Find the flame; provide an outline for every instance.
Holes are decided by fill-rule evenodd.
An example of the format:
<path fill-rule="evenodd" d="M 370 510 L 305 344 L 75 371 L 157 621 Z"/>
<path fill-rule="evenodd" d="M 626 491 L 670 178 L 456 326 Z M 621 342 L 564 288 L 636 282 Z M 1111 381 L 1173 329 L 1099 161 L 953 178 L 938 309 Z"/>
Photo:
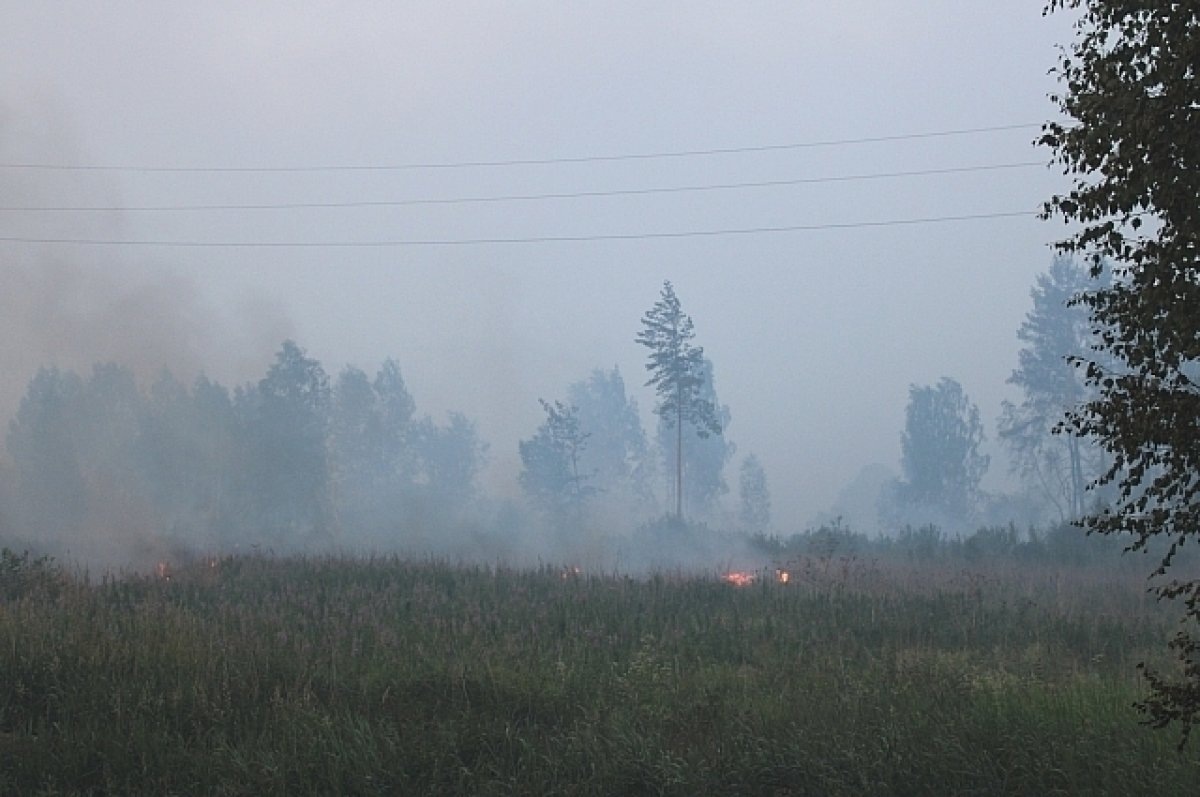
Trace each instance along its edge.
<path fill-rule="evenodd" d="M 752 584 L 755 580 L 755 574 L 748 571 L 730 571 L 721 576 L 721 580 L 738 587 L 743 587 Z"/>
<path fill-rule="evenodd" d="M 756 582 L 762 573 L 757 573 L 752 571 L 740 570 L 733 570 L 727 572 L 720 576 L 721 580 L 734 586 L 741 587 L 747 586 Z M 776 583 L 783 584 L 789 583 L 790 579 L 790 575 L 789 571 L 777 567 L 774 572 L 774 579 Z"/>
<path fill-rule="evenodd" d="M 582 570 L 579 566 L 571 566 L 566 568 L 561 572 L 560 577 L 562 580 L 566 580 L 570 578 L 581 576 Z"/>
<path fill-rule="evenodd" d="M 161 561 L 157 563 L 155 570 L 157 577 L 163 580 L 171 580 L 173 573 L 170 563 L 165 561 Z"/>

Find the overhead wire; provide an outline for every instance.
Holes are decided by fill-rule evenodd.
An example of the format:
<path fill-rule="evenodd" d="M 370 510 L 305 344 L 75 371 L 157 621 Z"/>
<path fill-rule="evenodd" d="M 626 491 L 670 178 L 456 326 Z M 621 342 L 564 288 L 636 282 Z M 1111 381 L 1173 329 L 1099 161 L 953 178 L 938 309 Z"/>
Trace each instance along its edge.
<path fill-rule="evenodd" d="M 1020 162 L 859 174 L 775 179 L 771 180 L 673 186 L 656 186 L 640 188 L 433 198 L 421 198 L 386 200 L 360 200 L 320 202 L 231 203 L 124 206 L 0 206 L 0 212 L 148 212 L 323 209 L 440 205 L 612 197 L 734 190 L 939 175 L 1044 167 L 1046 163 L 1039 161 Z"/>
<path fill-rule="evenodd" d="M 0 243 L 56 245 L 191 248 L 344 248 L 429 247 L 671 239 L 889 227 L 1019 217 L 1036 218 L 1036 211 L 1008 211 L 866 221 L 597 234 L 369 240 L 197 240 L 111 239 L 87 237 L 20 235 L 0 236 Z M 301 202 L 225 203 L 125 206 L 0 206 L 0 212 L 125 212 L 313 209 L 490 203 L 717 191 L 991 171 L 1047 166 L 1044 162 L 1024 161 L 1018 162 L 855 174 L 636 188 L 408 199 Z M 1038 127 L 1034 124 L 1014 124 L 867 137 L 721 148 L 549 158 L 429 163 L 286 166 L 127 166 L 91 164 L 0 163 L 0 169 L 35 169 L 72 171 L 169 172 L 173 173 L 382 171 L 603 162 L 746 153 L 957 136 Z"/>
<path fill-rule="evenodd" d="M 491 237 L 440 239 L 411 239 L 336 241 L 230 241 L 56 238 L 13 236 L 0 236 L 0 241 L 6 243 L 185 248 L 359 248 L 426 247 L 619 241 L 708 237 L 850 229 L 875 228 L 990 219 L 1025 217 L 1032 219 L 1037 217 L 1037 211 L 1028 210 L 856 222 L 788 225 L 633 233 L 512 237 Z"/>
<path fill-rule="evenodd" d="M 753 153 L 855 145 L 959 136 L 1037 128 L 1041 128 L 1041 123 L 1021 123 L 863 137 L 805 141 L 773 144 L 698 149 L 554 157 L 385 164 L 340 164 L 273 166 L 212 166 L 38 163 L 34 162 L 0 162 L 0 170 L 88 171 L 152 173 L 285 173 L 351 171 L 387 171 L 527 166 L 664 159 Z"/>

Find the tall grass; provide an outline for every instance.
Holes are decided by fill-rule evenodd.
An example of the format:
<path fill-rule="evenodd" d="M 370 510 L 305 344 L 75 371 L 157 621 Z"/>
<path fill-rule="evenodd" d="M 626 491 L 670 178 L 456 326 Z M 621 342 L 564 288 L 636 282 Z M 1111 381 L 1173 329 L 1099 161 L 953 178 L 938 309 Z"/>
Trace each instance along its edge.
<path fill-rule="evenodd" d="M 126 575 L 90 584 L 41 561 L 12 559 L 0 572 L 0 794 L 912 794 L 1195 793 L 1200 764 L 1195 752 L 1175 753 L 1175 737 L 1140 727 L 1131 705 L 1142 693 L 1135 662 L 1159 656 L 1174 619 L 1145 597 L 1140 579 L 1101 570 L 967 569 L 918 562 L 879 564 L 849 558 L 796 561 L 796 577 L 784 585 L 765 577 L 742 589 L 709 577 L 670 572 L 637 579 L 548 568 L 462 567 L 427 561 L 243 557 L 196 562 L 164 576 Z"/>

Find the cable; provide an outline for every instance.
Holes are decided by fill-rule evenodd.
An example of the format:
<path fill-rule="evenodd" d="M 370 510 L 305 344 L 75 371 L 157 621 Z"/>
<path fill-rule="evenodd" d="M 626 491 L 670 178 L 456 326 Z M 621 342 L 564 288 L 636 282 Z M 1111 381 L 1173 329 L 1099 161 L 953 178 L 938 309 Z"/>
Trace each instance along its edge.
<path fill-rule="evenodd" d="M 59 171 L 86 171 L 160 173 L 281 173 L 355 171 L 387 171 L 522 166 L 661 159 L 748 153 L 854 145 L 980 134 L 1042 127 L 1040 123 L 1025 123 L 867 137 L 721 148 L 548 158 L 414 163 L 402 164 L 358 164 L 266 167 L 206 166 L 187 167 L 182 166 L 81 165 L 38 163 L 0 163 L 0 169 L 17 169 Z"/>
<path fill-rule="evenodd" d="M 159 206 L 86 206 L 64 207 L 0 206 L 0 212 L 155 212 L 178 211 L 319 209 L 487 203 L 664 194 L 773 187 L 963 173 L 1046 166 L 1043 162 L 1028 161 L 1013 163 L 891 172 L 714 184 L 589 191 L 446 198 L 423 198 L 399 200 L 225 204 L 206 204 Z"/>
<path fill-rule="evenodd" d="M 914 225 L 931 223 L 1020 217 L 1037 218 L 1036 211 L 1001 212 L 876 221 L 701 230 L 619 234 L 543 236 L 508 238 L 432 239 L 358 241 L 310 241 L 306 242 L 262 241 L 241 242 L 231 241 L 176 241 L 40 238 L 9 236 L 0 237 L 0 242 L 32 244 L 190 248 L 367 248 L 522 244 L 667 239 L 868 228 Z"/>

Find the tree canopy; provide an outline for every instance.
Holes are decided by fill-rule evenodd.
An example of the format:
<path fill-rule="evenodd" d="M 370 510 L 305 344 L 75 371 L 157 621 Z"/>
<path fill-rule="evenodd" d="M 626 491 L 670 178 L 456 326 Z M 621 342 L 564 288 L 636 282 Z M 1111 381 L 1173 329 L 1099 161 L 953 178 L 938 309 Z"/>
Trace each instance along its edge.
<path fill-rule="evenodd" d="M 1063 252 L 1087 256 L 1094 276 L 1111 261 L 1113 283 L 1080 297 L 1101 332 L 1098 348 L 1104 358 L 1082 357 L 1077 361 L 1096 394 L 1069 416 L 1074 432 L 1097 439 L 1112 459 L 1098 481 L 1116 486 L 1116 502 L 1083 521 L 1091 532 L 1133 534 L 1133 549 L 1144 548 L 1151 538 L 1165 537 L 1170 544 L 1157 574 L 1164 575 L 1180 545 L 1200 535 L 1200 298 L 1200 87 L 1200 4 L 1103 0 L 1051 0 L 1046 11 L 1077 10 L 1076 40 L 1063 51 L 1056 72 L 1064 91 L 1053 98 L 1064 119 L 1046 123 L 1040 140 L 1072 179 L 1072 189 L 1045 202 L 1044 217 L 1059 217 L 1074 228 L 1057 246 Z M 1150 723 L 1159 727 L 1180 722 L 1184 741 L 1200 715 L 1200 641 L 1185 629 L 1171 642 L 1182 667 L 1182 680 L 1171 681 L 1150 672 L 1152 696 L 1141 705 Z M 1167 583 L 1157 588 L 1163 597 L 1184 599 L 1188 617 L 1200 621 L 1200 580 Z"/>
<path fill-rule="evenodd" d="M 979 483 L 989 464 L 989 458 L 978 450 L 985 437 L 978 410 L 955 379 L 943 378 L 934 386 L 911 386 L 906 414 L 906 425 L 901 439 L 903 480 L 899 483 L 897 499 L 909 509 L 935 510 L 948 519 L 963 521 L 973 516 L 979 494 Z"/>
<path fill-rule="evenodd" d="M 1021 389 L 1025 397 L 1018 403 L 1004 401 L 998 427 L 999 436 L 1013 454 L 1013 469 L 1033 492 L 1055 509 L 1060 521 L 1077 519 L 1085 513 L 1087 488 L 1101 472 L 1103 459 L 1093 442 L 1071 434 L 1056 434 L 1066 412 L 1094 393 L 1068 358 L 1086 356 L 1097 339 L 1088 310 L 1076 299 L 1099 284 L 1090 279 L 1086 268 L 1075 259 L 1056 255 L 1047 273 L 1038 276 L 1031 294 L 1032 306 L 1016 335 L 1025 346 L 1018 352 L 1018 364 L 1007 381 Z"/>
<path fill-rule="evenodd" d="M 526 493 L 549 515 L 557 521 L 580 520 L 585 500 L 596 490 L 588 482 L 592 474 L 581 471 L 580 462 L 591 434 L 581 429 L 578 408 L 558 401 L 552 403 L 538 399 L 547 417 L 532 438 L 519 443 L 519 452 L 523 467 L 519 480 Z"/>
<path fill-rule="evenodd" d="M 653 501 L 652 485 L 655 465 L 649 453 L 646 436 L 636 402 L 627 394 L 624 379 L 617 367 L 608 370 L 594 369 L 588 378 L 571 384 L 567 391 L 567 404 L 576 408 L 580 425 L 589 435 L 586 448 L 580 453 L 580 466 L 583 473 L 587 473 L 596 489 L 603 492 L 606 503 L 623 505 L 625 509 L 644 508 Z"/>
<path fill-rule="evenodd" d="M 111 548 L 135 551 L 138 557 L 261 546 L 281 552 L 314 545 L 401 545 L 425 528 L 444 528 L 467 508 L 476 508 L 476 481 L 486 449 L 470 419 L 452 412 L 447 426 L 412 417 L 416 409 L 395 361 L 387 360 L 372 381 L 363 370 L 347 366 L 332 385 L 322 366 L 292 341 L 285 341 L 263 379 L 232 392 L 201 375 L 190 388 L 165 371 L 144 390 L 130 369 L 111 363 L 96 365 L 88 376 L 44 367 L 33 377 L 5 439 L 13 468 L 6 503 L 0 510 L 14 528 L 48 550 L 68 550 L 93 561 L 125 564 Z"/>
<path fill-rule="evenodd" d="M 675 460 L 675 517 L 682 520 L 683 506 L 683 451 L 684 423 L 690 423 L 699 438 L 722 434 L 722 428 L 715 405 L 704 396 L 706 370 L 703 349 L 691 343 L 695 336 L 693 320 L 684 312 L 670 282 L 665 280 L 658 302 L 642 316 L 642 329 L 635 340 L 649 349 L 647 368 L 651 375 L 646 385 L 654 387 L 659 399 L 654 411 L 668 427 L 676 431 Z"/>
<path fill-rule="evenodd" d="M 716 390 L 713 363 L 705 356 L 701 361 L 701 382 L 697 390 L 698 398 L 713 408 L 713 414 L 721 430 L 721 434 L 702 434 L 704 428 L 685 418 L 680 428 L 660 417 L 656 435 L 662 461 L 667 468 L 674 469 L 678 456 L 682 462 L 682 485 L 683 507 L 687 513 L 711 520 L 718 509 L 720 500 L 730 490 L 725 478 L 725 467 L 735 454 L 736 446 L 728 439 L 726 434 L 732 421 L 732 414 L 728 406 L 720 403 Z M 691 443 L 680 450 L 677 446 L 681 437 Z M 676 492 L 668 484 L 668 494 L 673 498 Z"/>
<path fill-rule="evenodd" d="M 745 529 L 752 532 L 765 533 L 770 526 L 771 514 L 771 499 L 764 468 L 756 455 L 751 453 L 743 460 L 739 475 L 739 488 L 740 505 L 739 518 Z"/>

